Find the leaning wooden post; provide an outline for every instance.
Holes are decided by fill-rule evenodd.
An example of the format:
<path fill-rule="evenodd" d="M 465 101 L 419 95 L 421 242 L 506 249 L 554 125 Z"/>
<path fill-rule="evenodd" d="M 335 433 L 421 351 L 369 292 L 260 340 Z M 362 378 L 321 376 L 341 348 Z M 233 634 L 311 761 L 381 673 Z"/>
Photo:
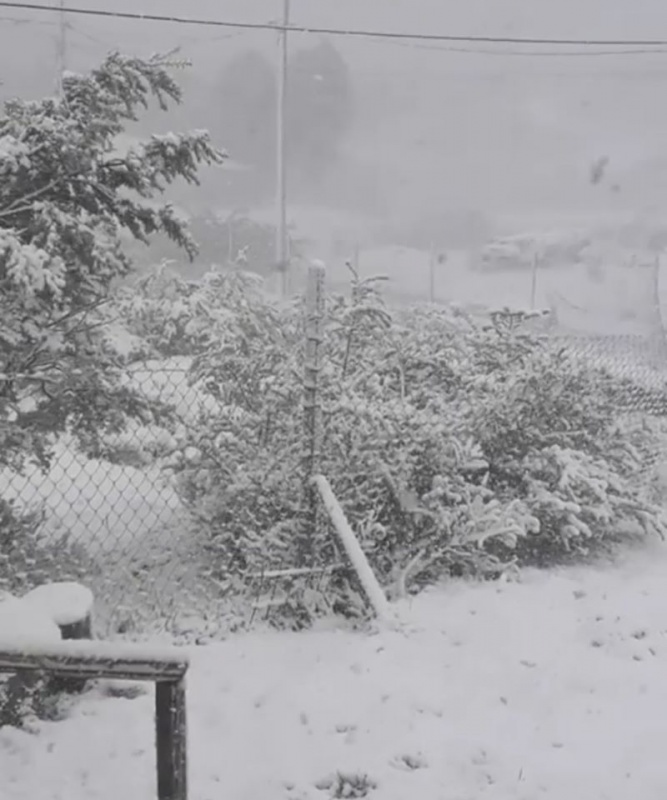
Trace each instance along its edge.
<path fill-rule="evenodd" d="M 156 682 L 155 690 L 158 800 L 187 800 L 187 731 L 185 689 L 185 677 L 177 681 Z"/>
<path fill-rule="evenodd" d="M 318 394 L 325 311 L 325 265 L 320 261 L 313 261 L 308 268 L 306 294 L 305 328 L 304 389 L 304 423 L 305 443 L 303 484 L 304 488 L 304 523 L 300 551 L 301 557 L 305 564 L 306 554 L 312 554 L 312 544 L 317 524 L 317 492 L 312 483 L 313 476 L 319 472 L 320 462 L 321 416 L 320 398 Z"/>
<path fill-rule="evenodd" d="M 322 500 L 325 509 L 332 523 L 339 540 L 358 578 L 363 591 L 369 604 L 378 618 L 386 622 L 390 617 L 390 610 L 388 602 L 384 593 L 353 530 L 350 525 L 326 477 L 322 475 L 315 475 L 312 481 Z"/>

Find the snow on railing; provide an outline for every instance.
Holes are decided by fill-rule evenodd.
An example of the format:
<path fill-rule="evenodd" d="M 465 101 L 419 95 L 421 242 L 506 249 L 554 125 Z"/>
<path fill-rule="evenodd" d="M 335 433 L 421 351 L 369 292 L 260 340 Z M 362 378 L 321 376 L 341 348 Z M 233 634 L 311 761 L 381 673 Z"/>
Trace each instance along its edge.
<path fill-rule="evenodd" d="M 157 762 L 157 800 L 187 800 L 187 743 L 185 676 L 189 666 L 188 655 L 181 648 L 149 647 L 133 644 L 85 641 L 65 641 L 49 643 L 12 643 L 10 636 L 2 636 L 0 640 L 0 674 L 25 673 L 45 673 L 50 677 L 66 677 L 152 681 L 155 685 L 155 713 Z"/>

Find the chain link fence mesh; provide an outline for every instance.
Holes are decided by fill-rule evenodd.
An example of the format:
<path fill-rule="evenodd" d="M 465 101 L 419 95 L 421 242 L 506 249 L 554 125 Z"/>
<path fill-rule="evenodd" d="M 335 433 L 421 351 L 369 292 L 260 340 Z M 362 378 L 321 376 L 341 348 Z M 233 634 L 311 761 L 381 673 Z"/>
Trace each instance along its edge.
<path fill-rule="evenodd" d="M 306 374 L 304 395 L 283 407 L 295 426 L 303 428 L 304 456 L 294 486 L 301 486 L 302 527 L 288 529 L 287 536 L 317 537 L 317 552 L 286 561 L 274 558 L 268 545 L 266 558 L 234 573 L 228 552 L 211 549 L 210 529 L 187 506 L 178 476 L 185 467 L 194 478 L 206 443 L 192 444 L 207 412 L 211 412 L 212 397 L 192 380 L 193 359 L 187 356 L 136 360 L 127 365 L 124 379 L 145 396 L 172 409 L 169 425 L 131 423 L 122 433 L 106 436 L 100 457 L 89 459 L 65 436 L 56 443 L 53 462 L 48 472 L 31 465 L 21 475 L 5 469 L 0 475 L 1 510 L 16 508 L 33 515 L 22 519 L 35 544 L 18 558 L 6 550 L 2 555 L 12 571 L 2 587 L 19 592 L 45 580 L 79 579 L 95 590 L 99 630 L 106 635 L 143 636 L 150 632 L 195 638 L 216 637 L 234 628 L 271 623 L 292 607 L 291 623 L 297 622 L 304 594 L 323 611 L 335 610 L 341 580 L 347 574 L 336 549 L 334 534 L 303 479 L 330 466 L 327 450 L 336 444 L 330 433 L 336 425 L 354 431 L 371 412 L 370 407 L 345 407 L 344 398 L 334 398 L 337 411 L 333 414 L 330 399 L 318 393 L 319 374 L 332 371 L 331 354 L 321 348 L 323 334 L 314 319 L 289 368 Z M 667 456 L 667 438 L 663 429 L 667 400 L 663 337 L 584 336 L 556 329 L 546 333 L 551 347 L 564 353 L 569 362 L 602 369 L 624 381 L 625 391 L 619 396 L 618 419 L 656 427 L 651 448 L 645 448 L 634 480 L 656 498 Z M 399 519 L 420 513 L 410 492 L 391 484 L 396 506 L 391 512 Z M 365 518 L 353 518 L 363 541 L 387 510 L 378 506 Z M 399 402 L 394 417 L 382 423 L 396 437 L 404 436 L 409 420 Z M 392 583 L 400 587 L 411 564 L 404 564 L 392 573 Z M 257 549 L 262 552 L 262 535 L 276 532 L 257 530 Z M 446 418 L 432 428 L 432 437 L 440 436 Z M 360 445 L 367 453 L 380 446 L 369 440 Z M 328 475 L 333 483 L 349 481 L 350 476 Z M 355 516 L 353 493 L 347 493 L 348 508 Z M 378 485 L 391 478 L 378 474 Z"/>
<path fill-rule="evenodd" d="M 224 509 L 217 508 L 213 480 L 233 481 L 235 475 L 218 462 L 206 473 L 203 462 L 214 463 L 219 453 L 219 439 L 229 438 L 238 473 L 247 465 L 251 472 L 265 443 L 267 461 L 271 459 L 269 431 L 254 440 L 256 417 L 224 414 L 225 400 L 197 381 L 195 356 L 182 355 L 148 358 L 129 356 L 119 380 L 164 412 L 156 423 L 129 419 L 121 432 L 103 435 L 96 458 L 84 453 L 74 436 L 61 436 L 55 443 L 49 469 L 30 463 L 20 473 L 7 468 L 0 471 L 0 533 L 0 589 L 19 595 L 44 581 L 77 580 L 93 588 L 96 599 L 96 624 L 101 635 L 143 636 L 158 633 L 201 640 L 255 625 L 307 624 L 301 611 L 304 595 L 316 598 L 321 610 L 330 610 L 328 585 L 336 579 L 340 567 L 332 549 L 307 553 L 311 529 L 317 526 L 317 507 L 301 472 L 296 476 L 295 508 L 303 511 L 303 525 L 291 526 L 286 535 L 300 537 L 306 542 L 295 558 L 281 557 L 281 547 L 264 547 L 261 536 L 272 537 L 272 521 L 263 508 L 258 510 L 267 527 L 251 531 L 247 559 L 220 528 L 220 518 L 230 520 Z M 276 411 L 266 428 L 302 428 L 303 453 L 298 454 L 299 469 L 313 473 L 316 457 L 310 429 L 300 410 L 300 392 L 294 403 Z M 295 345 L 294 369 L 304 370 L 301 333 Z M 198 282 L 174 281 L 187 295 Z M 222 358 L 243 359 L 243 354 L 223 351 Z M 311 410 L 315 411 L 315 387 L 313 382 Z M 309 341 L 317 348 L 317 332 Z M 277 373 L 287 365 L 277 363 Z"/>
<path fill-rule="evenodd" d="M 637 471 L 635 478 L 637 482 L 654 496 L 663 498 L 667 487 L 667 437 L 667 354 L 664 333 L 660 324 L 655 333 L 644 336 L 635 335 L 617 336 L 585 336 L 572 334 L 566 335 L 556 332 L 550 337 L 552 346 L 565 350 L 571 363 L 585 365 L 592 369 L 603 370 L 624 383 L 624 392 L 619 396 L 618 415 L 620 420 L 625 420 L 630 426 L 640 424 L 651 427 L 655 433 L 648 446 L 643 444 L 641 466 Z"/>

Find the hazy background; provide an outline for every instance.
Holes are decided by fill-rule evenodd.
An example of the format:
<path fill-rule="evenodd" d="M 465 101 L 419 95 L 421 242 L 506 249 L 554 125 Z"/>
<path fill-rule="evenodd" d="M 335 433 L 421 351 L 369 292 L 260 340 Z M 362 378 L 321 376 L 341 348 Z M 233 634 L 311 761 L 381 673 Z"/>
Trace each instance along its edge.
<path fill-rule="evenodd" d="M 536 230 L 662 222 L 667 199 L 667 48 L 608 54 L 613 48 L 495 46 L 340 37 L 294 34 L 289 36 L 291 58 L 319 46 L 336 48 L 346 72 L 347 86 L 320 108 L 318 97 L 306 99 L 313 86 L 324 80 L 311 56 L 294 71 L 290 85 L 295 106 L 290 134 L 290 218 L 296 237 L 308 242 L 309 251 L 335 261 L 359 251 L 373 268 L 393 258 L 401 275 L 428 267 L 387 253 L 387 248 L 404 247 L 425 254 L 434 247 L 454 252 L 454 262 L 493 236 Z M 179 55 L 194 63 L 182 76 L 187 101 L 177 113 L 149 116 L 135 135 L 181 128 L 208 128 L 234 161 L 223 174 L 208 175 L 201 193 L 181 192 L 174 199 L 191 214 L 240 212 L 271 223 L 274 219 L 274 105 L 270 87 L 260 90 L 267 63 L 276 77 L 278 50 L 276 33 L 71 16 L 68 37 L 68 68 L 81 71 L 94 65 L 111 49 L 142 55 L 179 49 Z M 660 0 L 369 0 L 292 0 L 293 25 L 473 35 L 612 39 L 667 38 L 667 3 Z M 0 72 L 2 97 L 40 95 L 53 92 L 58 15 L 0 8 Z M 283 8 L 279 0 L 83 0 L 81 6 L 246 22 L 278 21 Z M 601 157 L 609 158 L 601 181 L 592 184 L 591 165 Z M 242 66 L 248 57 L 263 62 L 256 70 Z M 230 85 L 230 68 L 239 57 L 242 63 Z M 248 169 L 250 141 L 259 155 Z M 318 134 L 299 139 L 298 132 L 318 130 Z M 245 119 L 253 102 L 254 124 Z M 585 291 L 575 280 L 575 293 Z"/>

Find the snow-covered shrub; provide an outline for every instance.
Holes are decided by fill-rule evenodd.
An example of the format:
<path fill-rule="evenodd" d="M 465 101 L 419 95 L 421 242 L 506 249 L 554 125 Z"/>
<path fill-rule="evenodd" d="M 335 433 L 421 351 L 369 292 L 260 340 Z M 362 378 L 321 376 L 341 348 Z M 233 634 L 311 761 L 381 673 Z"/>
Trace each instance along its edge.
<path fill-rule="evenodd" d="M 163 263 L 143 276 L 132 285 L 119 292 L 116 305 L 128 331 L 144 345 L 146 357 L 194 356 L 215 345 L 221 322 L 225 316 L 230 316 L 230 310 L 247 304 L 249 297 L 258 292 L 259 280 L 256 275 L 237 269 L 227 271 L 212 270 L 197 281 L 185 280 Z"/>
<path fill-rule="evenodd" d="M 604 372 L 588 369 L 543 346 L 536 346 L 527 359 L 505 374 L 499 386 L 478 397 L 472 413 L 476 438 L 490 464 L 485 483 L 499 498 L 522 498 L 540 523 L 537 534 L 517 543 L 520 557 L 545 564 L 568 553 L 584 554 L 602 540 L 611 541 L 621 534 L 663 533 L 666 518 L 642 477 L 645 460 L 653 448 L 653 432 L 640 421 L 623 420 L 620 393 L 623 387 Z"/>
<path fill-rule="evenodd" d="M 618 424 L 618 385 L 603 373 L 576 366 L 527 330 L 523 316 L 500 312 L 483 325 L 458 311 L 415 307 L 393 317 L 383 305 L 372 281 L 355 280 L 351 299 L 336 297 L 328 299 L 319 390 L 323 427 L 320 463 L 382 582 L 400 592 L 437 580 L 443 574 L 497 575 L 513 562 L 552 559 L 623 533 L 662 533 L 662 514 L 634 479 L 649 434 L 636 427 L 632 445 Z M 218 411 L 203 415 L 179 474 L 180 492 L 209 534 L 212 568 L 226 588 L 242 587 L 247 573 L 266 567 L 295 566 L 309 549 L 316 560 L 331 559 L 331 540 L 325 525 L 312 532 L 304 522 L 304 456 L 307 446 L 302 420 L 303 308 L 300 304 L 279 308 L 255 293 L 223 314 L 216 335 L 218 341 L 196 358 L 192 376 L 221 404 Z"/>
<path fill-rule="evenodd" d="M 42 534 L 44 514 L 40 511 L 21 512 L 13 503 L 0 498 L 0 593 L 7 592 L 13 595 L 22 595 L 36 586 L 51 582 L 65 580 L 80 580 L 93 574 L 93 565 L 82 550 L 64 536 L 56 538 L 52 536 L 46 537 Z"/>

